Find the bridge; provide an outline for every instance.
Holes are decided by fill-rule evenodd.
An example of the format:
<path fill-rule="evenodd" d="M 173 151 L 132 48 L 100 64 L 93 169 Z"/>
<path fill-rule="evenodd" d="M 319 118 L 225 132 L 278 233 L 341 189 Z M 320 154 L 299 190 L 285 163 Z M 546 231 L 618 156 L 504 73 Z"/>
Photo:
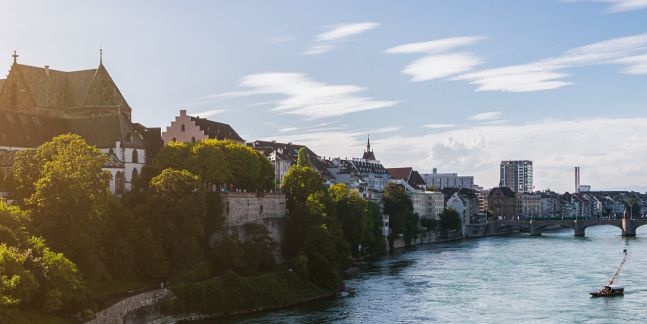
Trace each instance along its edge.
<path fill-rule="evenodd" d="M 510 233 L 516 231 L 526 231 L 532 236 L 541 236 L 543 231 L 558 227 L 571 227 L 574 231 L 574 236 L 585 236 L 585 229 L 591 226 L 606 225 L 615 226 L 622 230 L 622 236 L 636 236 L 636 229 L 641 226 L 647 225 L 647 219 L 605 219 L 583 218 L 584 219 L 544 220 L 519 220 L 497 221 L 489 222 L 487 232 L 494 234 Z"/>

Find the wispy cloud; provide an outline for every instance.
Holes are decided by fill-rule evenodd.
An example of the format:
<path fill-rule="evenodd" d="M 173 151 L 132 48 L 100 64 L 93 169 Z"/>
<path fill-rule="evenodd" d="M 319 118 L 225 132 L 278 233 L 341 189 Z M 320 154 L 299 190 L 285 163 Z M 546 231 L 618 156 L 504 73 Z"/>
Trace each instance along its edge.
<path fill-rule="evenodd" d="M 208 117 L 223 113 L 226 110 L 220 109 L 215 109 L 206 111 L 198 112 L 194 113 L 198 116 L 204 117 Z"/>
<path fill-rule="evenodd" d="M 455 127 L 455 124 L 427 124 L 423 126 L 423 127 L 431 129 L 441 129 Z"/>
<path fill-rule="evenodd" d="M 281 133 L 284 133 L 293 132 L 298 130 L 298 128 L 294 127 L 286 127 L 288 128 L 283 128 L 279 129 L 280 134 Z"/>
<path fill-rule="evenodd" d="M 484 121 L 487 120 L 494 120 L 498 118 L 501 114 L 501 112 L 497 111 L 493 111 L 489 112 L 486 112 L 473 115 L 468 118 L 470 120 Z"/>
<path fill-rule="evenodd" d="M 364 22 L 360 23 L 349 23 L 339 24 L 331 26 L 329 30 L 325 32 L 318 35 L 316 41 L 328 41 L 339 40 L 347 38 L 370 30 L 375 28 L 380 25 L 374 22 Z"/>
<path fill-rule="evenodd" d="M 570 75 L 562 70 L 577 67 L 595 65 L 604 65 L 615 64 L 624 65 L 623 73 L 642 74 L 647 73 L 645 69 L 647 49 L 647 34 L 641 34 L 612 39 L 572 49 L 559 56 L 544 59 L 526 64 L 507 66 L 472 72 L 454 77 L 453 80 L 464 80 L 477 86 L 477 91 L 497 91 L 524 92 L 556 89 L 575 84 L 565 79 Z"/>
<path fill-rule="evenodd" d="M 567 0 L 564 2 L 591 2 L 604 3 L 609 4 L 608 11 L 614 13 L 624 12 L 629 11 L 638 10 L 647 8 L 647 0 Z"/>
<path fill-rule="evenodd" d="M 384 53 L 393 54 L 404 54 L 429 53 L 446 52 L 453 49 L 470 45 L 485 38 L 481 36 L 463 36 L 461 37 L 457 37 L 447 38 L 424 42 L 411 43 L 400 45 L 387 49 Z"/>
<path fill-rule="evenodd" d="M 302 73 L 262 73 L 244 76 L 239 85 L 252 90 L 230 92 L 207 96 L 209 98 L 224 98 L 261 95 L 277 95 L 285 97 L 278 100 L 275 107 L 270 110 L 281 113 L 300 115 L 310 119 L 315 119 L 345 115 L 351 113 L 389 107 L 396 105 L 397 101 L 378 100 L 358 94 L 366 89 L 355 85 L 330 85 L 311 79 Z"/>
<path fill-rule="evenodd" d="M 322 44 L 320 45 L 316 45 L 309 48 L 305 50 L 302 54 L 307 55 L 313 55 L 325 53 L 330 51 L 334 49 L 334 45 L 326 44 Z"/>
<path fill-rule="evenodd" d="M 301 53 L 305 55 L 314 55 L 329 52 L 333 50 L 338 42 L 346 40 L 351 37 L 368 31 L 379 26 L 379 24 L 375 22 L 362 22 L 358 23 L 348 23 L 338 24 L 327 27 L 328 30 L 318 35 L 315 39 L 316 44 Z"/>
<path fill-rule="evenodd" d="M 478 41 L 484 38 L 480 36 L 464 36 L 460 37 L 445 38 L 426 42 L 411 43 L 400 45 L 387 49 L 384 53 L 393 54 L 412 54 L 423 53 L 427 55 L 412 62 L 403 69 L 402 73 L 410 75 L 415 82 L 424 81 L 448 77 L 469 71 L 484 61 L 472 53 L 466 52 L 451 52 L 452 50 L 473 44 Z"/>

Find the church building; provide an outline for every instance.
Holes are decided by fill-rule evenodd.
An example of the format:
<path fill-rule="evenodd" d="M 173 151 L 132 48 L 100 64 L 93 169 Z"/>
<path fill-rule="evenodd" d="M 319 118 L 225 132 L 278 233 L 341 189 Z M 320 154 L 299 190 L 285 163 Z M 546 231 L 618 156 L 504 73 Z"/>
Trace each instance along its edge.
<path fill-rule="evenodd" d="M 152 157 L 161 147 L 161 130 L 157 128 L 147 128 L 131 121 L 131 108 L 116 85 L 103 64 L 103 56 L 101 52 L 98 68 L 66 72 L 52 69 L 48 66 L 40 67 L 18 64 L 18 55 L 14 52 L 12 65 L 6 79 L 0 79 L 0 182 L 10 173 L 16 151 L 37 147 L 58 135 L 72 133 L 80 135 L 91 145 L 95 146 L 109 157 L 103 169 L 110 171 L 112 178 L 110 184 L 111 191 L 118 195 L 130 190 L 134 179 L 138 177 L 146 161 Z"/>

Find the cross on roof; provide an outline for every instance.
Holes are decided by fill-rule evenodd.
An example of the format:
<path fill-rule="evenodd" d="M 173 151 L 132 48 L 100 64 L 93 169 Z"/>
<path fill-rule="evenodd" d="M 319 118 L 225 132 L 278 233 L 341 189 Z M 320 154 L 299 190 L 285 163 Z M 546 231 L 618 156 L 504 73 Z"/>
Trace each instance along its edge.
<path fill-rule="evenodd" d="M 20 56 L 16 54 L 18 53 L 14 50 L 14 52 L 12 56 L 14 61 L 14 64 L 17 63 L 17 58 Z"/>

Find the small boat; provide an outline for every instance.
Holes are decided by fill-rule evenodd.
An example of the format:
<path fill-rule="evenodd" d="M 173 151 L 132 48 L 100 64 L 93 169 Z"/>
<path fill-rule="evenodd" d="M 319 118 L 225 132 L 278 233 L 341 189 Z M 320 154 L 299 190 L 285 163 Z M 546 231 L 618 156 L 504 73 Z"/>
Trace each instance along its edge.
<path fill-rule="evenodd" d="M 623 253 L 624 255 L 622 260 L 616 271 L 612 277 L 609 281 L 607 285 L 603 286 L 600 290 L 594 292 L 590 292 L 591 297 L 603 297 L 624 296 L 624 288 L 619 285 L 614 285 L 614 282 L 619 274 L 627 258 L 627 250 L 624 248 Z"/>
<path fill-rule="evenodd" d="M 594 292 L 590 292 L 591 296 L 594 297 L 605 297 L 620 296 L 624 295 L 624 289 L 622 286 L 618 285 L 607 285 L 602 288 L 598 291 Z"/>

